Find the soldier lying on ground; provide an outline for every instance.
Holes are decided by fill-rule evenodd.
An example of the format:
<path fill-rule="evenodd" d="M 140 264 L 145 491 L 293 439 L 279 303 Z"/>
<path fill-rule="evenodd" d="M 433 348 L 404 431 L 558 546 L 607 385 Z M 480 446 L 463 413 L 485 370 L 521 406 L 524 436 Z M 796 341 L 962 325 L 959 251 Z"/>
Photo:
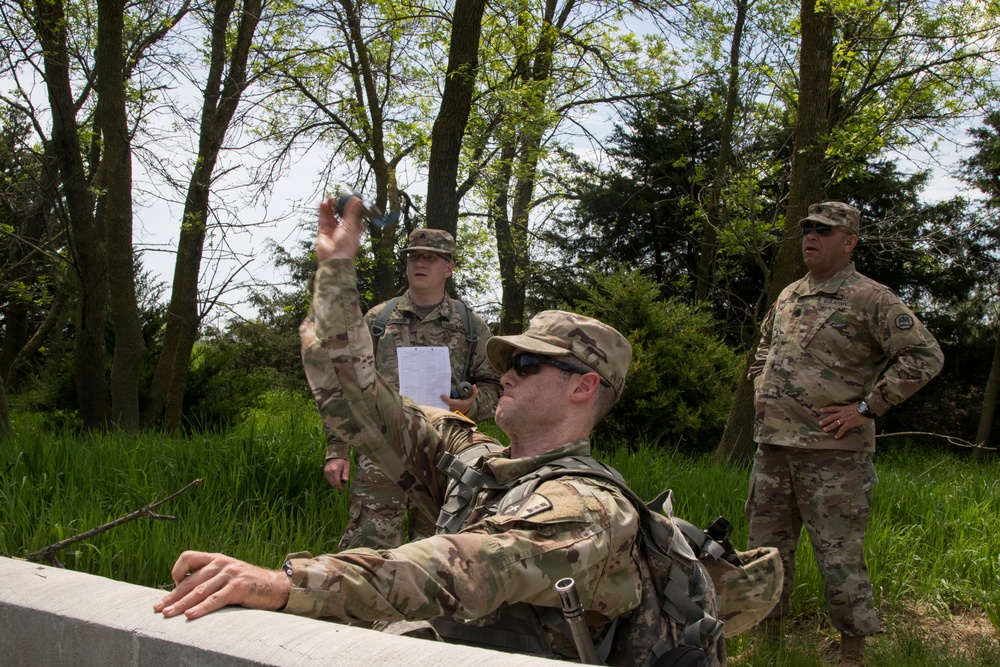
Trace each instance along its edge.
<path fill-rule="evenodd" d="M 564 634 L 554 582 L 567 576 L 575 579 L 593 639 L 600 640 L 614 620 L 626 614 L 628 628 L 610 656 L 609 664 L 635 665 L 682 642 L 683 627 L 664 622 L 657 595 L 650 590 L 648 569 L 638 544 L 639 513 L 618 485 L 593 477 L 565 476 L 545 481 L 521 501 L 504 506 L 505 484 L 564 456 L 590 456 L 589 433 L 620 397 L 631 358 L 631 346 L 618 331 L 596 320 L 561 311 L 545 311 L 534 318 L 523 335 L 492 337 L 488 347 L 489 358 L 502 377 L 504 392 L 496 408 L 496 422 L 510 437 L 510 448 L 502 448 L 459 414 L 415 405 L 389 386 L 374 370 L 371 338 L 360 312 L 354 264 L 362 233 L 355 199 L 350 201 L 340 222 L 331 199 L 320 206 L 315 289 L 312 310 L 300 329 L 306 374 L 327 426 L 369 457 L 406 491 L 415 509 L 436 518 L 448 494 L 449 480 L 437 463 L 451 453 L 475 482 L 464 507 L 446 507 L 438 526 L 459 517 L 455 530 L 388 550 L 355 549 L 314 558 L 306 554 L 291 554 L 282 570 L 267 570 L 218 554 L 184 551 L 171 571 L 177 588 L 153 607 L 164 615 L 196 618 L 230 604 L 349 621 L 428 621 L 445 636 L 449 627 L 484 627 L 516 620 L 533 635 L 513 649 L 574 658 L 578 652 Z M 699 562 L 693 561 L 687 594 L 713 613 L 715 588 Z M 705 665 L 724 664 L 724 640 L 715 634 L 703 642 Z"/>

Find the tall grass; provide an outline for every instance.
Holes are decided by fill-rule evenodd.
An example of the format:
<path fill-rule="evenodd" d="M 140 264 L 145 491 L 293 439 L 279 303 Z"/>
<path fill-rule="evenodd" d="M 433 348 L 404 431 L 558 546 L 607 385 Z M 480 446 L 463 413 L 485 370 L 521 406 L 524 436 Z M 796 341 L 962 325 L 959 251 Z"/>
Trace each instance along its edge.
<path fill-rule="evenodd" d="M 171 565 L 182 549 L 218 551 L 261 564 L 278 566 L 289 551 L 308 550 L 318 553 L 334 550 L 346 522 L 348 497 L 329 488 L 322 475 L 324 447 L 321 426 L 314 406 L 291 396 L 275 395 L 266 406 L 250 415 L 231 431 L 187 436 L 101 434 L 81 435 L 65 432 L 50 432 L 41 424 L 18 423 L 13 436 L 0 445 L 0 553 L 21 558 L 37 549 L 116 518 L 166 496 L 199 477 L 205 482 L 158 509 L 159 513 L 176 516 L 176 521 L 139 519 L 61 551 L 59 558 L 70 568 L 147 586 L 167 585 Z"/>
<path fill-rule="evenodd" d="M 149 586 L 167 586 L 173 561 L 183 549 L 218 551 L 262 565 L 277 566 L 288 552 L 304 550 L 314 553 L 334 551 L 347 519 L 348 497 L 328 487 L 322 475 L 324 445 L 320 421 L 312 404 L 293 394 L 277 394 L 231 430 L 171 438 L 161 434 L 77 434 L 51 429 L 34 418 L 17 418 L 14 436 L 0 444 L 0 554 L 17 557 L 116 518 L 167 495 L 200 477 L 205 482 L 158 509 L 177 521 L 137 520 L 67 549 L 58 555 L 68 568 Z M 887 628 L 894 628 L 894 616 L 920 609 L 946 626 L 950 615 L 967 609 L 1000 623 L 1000 462 L 995 458 L 985 461 L 949 452 L 893 447 L 875 457 L 879 478 L 866 546 L 874 593 Z M 622 472 L 638 495 L 650 499 L 666 488 L 674 489 L 676 514 L 702 526 L 721 514 L 734 522 L 733 542 L 739 547 L 746 545 L 748 529 L 743 513 L 749 468 L 714 465 L 661 442 L 641 443 L 602 443 L 596 454 Z M 904 631 L 893 630 L 871 648 L 882 664 L 1000 665 L 1000 648 L 988 646 L 954 652 L 954 646 L 927 642 Z M 770 645 L 751 632 L 731 641 L 732 665 L 822 665 L 821 646 Z M 807 538 L 802 537 L 792 617 L 822 636 L 836 636 L 824 624 L 822 584 Z M 501 436 L 494 425 L 484 424 L 481 430 Z"/>

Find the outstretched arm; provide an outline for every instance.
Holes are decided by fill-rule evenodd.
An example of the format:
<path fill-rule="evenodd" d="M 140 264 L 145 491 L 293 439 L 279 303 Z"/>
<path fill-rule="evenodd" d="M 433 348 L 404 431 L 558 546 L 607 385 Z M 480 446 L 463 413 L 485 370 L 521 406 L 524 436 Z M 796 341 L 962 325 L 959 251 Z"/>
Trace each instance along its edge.
<path fill-rule="evenodd" d="M 371 335 L 360 309 L 355 266 L 362 228 L 356 202 L 350 199 L 341 218 L 336 213 L 333 199 L 321 203 L 316 250 L 319 265 L 314 281 L 314 295 L 309 314 L 300 327 L 304 370 L 326 428 L 350 446 L 369 457 L 385 474 L 405 491 L 414 507 L 429 517 L 436 517 L 443 499 L 446 481 L 435 465 L 447 446 L 422 409 L 407 401 L 376 372 Z"/>
<path fill-rule="evenodd" d="M 385 551 L 357 549 L 311 558 L 306 554 L 290 554 L 283 571 L 268 570 L 219 554 L 188 551 L 181 555 L 171 572 L 177 587 L 153 607 L 167 618 L 180 615 L 194 619 L 229 605 L 350 621 L 416 620 L 448 615 L 464 619 L 481 618 L 504 605 L 522 602 L 548 607 L 560 606 L 553 588 L 556 573 L 571 577 L 593 598 L 592 609 L 612 619 L 637 606 L 641 579 L 631 556 L 639 519 L 629 502 L 613 490 L 597 484 L 565 479 L 546 482 L 538 489 L 548 508 L 535 504 L 530 512 L 486 518 L 486 527 L 450 535 L 437 535 Z"/>

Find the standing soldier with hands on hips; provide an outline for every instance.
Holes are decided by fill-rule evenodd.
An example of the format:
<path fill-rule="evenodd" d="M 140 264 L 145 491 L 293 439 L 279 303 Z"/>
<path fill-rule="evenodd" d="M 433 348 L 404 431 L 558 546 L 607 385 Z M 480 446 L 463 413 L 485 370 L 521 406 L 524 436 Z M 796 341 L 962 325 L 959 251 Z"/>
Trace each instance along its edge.
<path fill-rule="evenodd" d="M 801 222 L 803 259 L 809 273 L 783 290 L 763 321 L 761 340 L 747 376 L 754 381 L 756 450 L 746 511 L 750 527 L 749 547 L 774 546 L 781 552 L 785 578 L 781 602 L 772 613 L 772 627 L 788 611 L 795 573 L 795 553 L 803 524 L 808 531 L 824 581 L 827 603 L 833 625 L 841 632 L 841 665 L 863 665 L 864 637 L 881 631 L 863 552 L 863 543 L 877 477 L 871 458 L 875 448 L 875 419 L 916 392 L 940 371 L 944 359 L 937 341 L 890 289 L 856 272 L 850 257 L 859 240 L 860 212 L 841 201 L 813 204 Z"/>
<path fill-rule="evenodd" d="M 397 390 L 400 386 L 397 352 L 398 348 L 439 346 L 448 348 L 452 372 L 451 386 L 460 390 L 440 398 L 448 407 L 475 421 L 491 418 L 502 390 L 499 373 L 491 366 L 486 354 L 486 347 L 491 334 L 483 319 L 460 301 L 446 296 L 446 282 L 454 270 L 455 239 L 446 230 L 418 229 L 410 233 L 408 246 L 404 250 L 408 288 L 402 296 L 378 305 L 368 311 L 364 321 L 372 332 L 376 369 Z M 393 548 L 406 541 L 432 535 L 436 527 L 418 512 L 408 512 L 408 535 L 404 536 L 404 517 L 407 513 L 406 495 L 367 457 L 356 451 L 354 477 L 351 487 L 350 519 L 339 545 L 340 550 L 360 547 Z M 326 429 L 327 445 L 325 476 L 331 485 L 342 491 L 349 477 L 350 447 L 330 429 Z"/>

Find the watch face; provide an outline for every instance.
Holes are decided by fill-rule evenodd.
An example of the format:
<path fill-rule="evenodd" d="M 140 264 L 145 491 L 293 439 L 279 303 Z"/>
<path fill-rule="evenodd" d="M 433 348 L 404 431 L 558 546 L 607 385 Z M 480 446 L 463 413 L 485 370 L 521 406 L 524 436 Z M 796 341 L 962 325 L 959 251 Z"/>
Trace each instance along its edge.
<path fill-rule="evenodd" d="M 861 401 L 858 406 L 858 412 L 864 416 L 871 418 L 875 416 L 871 411 L 866 401 Z"/>

